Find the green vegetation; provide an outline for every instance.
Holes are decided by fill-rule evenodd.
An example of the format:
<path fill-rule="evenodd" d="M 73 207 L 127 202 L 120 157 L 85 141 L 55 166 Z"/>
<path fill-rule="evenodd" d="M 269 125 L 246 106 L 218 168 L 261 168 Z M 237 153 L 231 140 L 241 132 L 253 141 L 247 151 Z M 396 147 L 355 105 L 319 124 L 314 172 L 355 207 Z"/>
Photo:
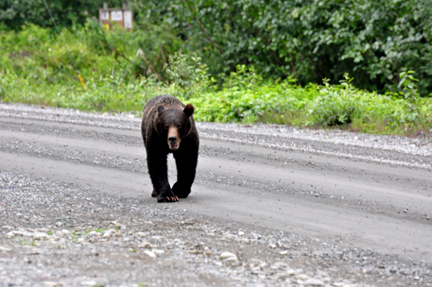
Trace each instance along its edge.
<path fill-rule="evenodd" d="M 19 237 L 15 237 L 15 239 L 18 239 L 20 245 L 23 246 L 37 246 L 36 241 L 33 239 L 23 239 Z"/>
<path fill-rule="evenodd" d="M 60 36 L 53 30 L 47 22 L 17 26 L 20 21 L 5 20 L 7 2 L 19 3 L 7 0 L 0 8 L 0 101 L 53 106 L 100 112 L 131 112 L 138 115 L 149 98 L 162 94 L 172 94 L 196 106 L 195 119 L 200 121 L 235 122 L 247 124 L 258 122 L 317 127 L 341 126 L 351 130 L 375 133 L 408 134 L 432 128 L 432 49 L 432 14 L 425 1 L 380 1 L 358 0 L 336 1 L 272 1 L 270 6 L 254 1 L 132 1 L 131 5 L 135 12 L 136 27 L 133 32 L 125 32 L 118 27 L 106 32 L 95 20 L 61 22 L 64 28 Z M 70 14 L 82 19 L 81 12 L 74 8 Z M 85 86 L 81 84 L 78 75 L 82 76 Z"/>
<path fill-rule="evenodd" d="M 432 94 L 432 7 L 429 0 L 276 0 L 266 1 L 244 0 L 130 0 L 129 4 L 134 13 L 134 33 L 116 33 L 107 35 L 89 27 L 88 20 L 97 17 L 103 1 L 111 7 L 121 7 L 121 0 L 78 0 L 74 1 L 60 0 L 45 0 L 59 26 L 75 31 L 84 25 L 88 28 L 79 37 L 81 41 L 91 42 L 97 54 L 114 52 L 119 59 L 132 58 L 140 47 L 144 52 L 146 59 L 163 78 L 167 76 L 163 69 L 168 57 L 181 50 L 189 58 L 194 54 L 202 58 L 212 76 L 218 79 L 220 73 L 228 74 L 235 71 L 238 65 L 254 66 L 258 74 L 267 79 L 287 78 L 292 75 L 299 85 L 305 86 L 311 82 L 321 84 L 324 77 L 334 84 L 338 84 L 347 72 L 354 78 L 353 83 L 358 88 L 381 93 L 396 92 L 400 73 L 411 70 L 416 72 L 419 93 L 423 96 Z M 54 27 L 43 2 L 39 0 L 3 0 L 0 5 L 0 30 L 21 30 L 25 23 L 31 23 L 43 27 Z M 134 72 L 145 76 L 150 67 L 141 60 L 134 65 Z M 71 52 L 72 58 L 85 56 L 76 54 L 76 50 Z M 107 74 L 102 66 L 97 68 Z"/>
<path fill-rule="evenodd" d="M 237 65 L 242 64 L 255 67 L 258 73 L 267 78 L 287 78 L 292 74 L 303 87 L 311 82 L 319 83 L 326 77 L 334 84 L 342 80 L 344 73 L 348 72 L 354 79 L 354 85 L 362 89 L 373 90 L 383 93 L 387 91 L 397 91 L 398 79 L 400 73 L 410 70 L 416 71 L 420 82 L 418 87 L 421 95 L 426 95 L 432 93 L 432 6 L 428 0 L 303 0 L 278 0 L 266 1 L 244 0 L 220 0 L 216 1 L 200 0 L 181 0 L 177 1 L 165 0 L 133 0 L 140 26 L 150 29 L 166 24 L 168 33 L 181 36 L 185 41 L 182 48 L 185 53 L 195 52 L 204 59 L 212 75 L 235 71 Z"/>

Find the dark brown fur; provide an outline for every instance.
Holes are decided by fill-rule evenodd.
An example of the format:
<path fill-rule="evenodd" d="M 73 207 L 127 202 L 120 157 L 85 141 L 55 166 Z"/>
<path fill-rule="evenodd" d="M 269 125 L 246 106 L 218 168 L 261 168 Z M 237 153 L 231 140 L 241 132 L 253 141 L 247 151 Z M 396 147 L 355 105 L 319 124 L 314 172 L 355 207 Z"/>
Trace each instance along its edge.
<path fill-rule="evenodd" d="M 153 186 L 153 191 L 152 196 L 157 197 L 159 202 L 165 202 L 178 201 L 178 198 L 186 198 L 189 194 L 195 177 L 199 145 L 199 140 L 193 117 L 194 108 L 191 104 L 185 105 L 175 97 L 169 96 L 159 96 L 150 100 L 144 107 L 141 128 L 142 135 L 147 154 L 147 161 L 149 172 Z M 171 189 L 168 182 L 167 169 L 167 155 L 173 152 L 177 167 L 177 181 Z"/>

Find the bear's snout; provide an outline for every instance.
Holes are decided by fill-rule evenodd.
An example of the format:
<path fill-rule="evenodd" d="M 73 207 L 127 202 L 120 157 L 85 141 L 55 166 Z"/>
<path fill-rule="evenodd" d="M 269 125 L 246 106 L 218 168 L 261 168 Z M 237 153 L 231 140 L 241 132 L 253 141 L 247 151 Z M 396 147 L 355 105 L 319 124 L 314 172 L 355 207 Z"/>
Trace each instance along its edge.
<path fill-rule="evenodd" d="M 179 147 L 180 142 L 179 138 L 178 131 L 175 127 L 170 127 L 168 133 L 168 145 L 170 149 L 174 151 L 178 149 Z"/>

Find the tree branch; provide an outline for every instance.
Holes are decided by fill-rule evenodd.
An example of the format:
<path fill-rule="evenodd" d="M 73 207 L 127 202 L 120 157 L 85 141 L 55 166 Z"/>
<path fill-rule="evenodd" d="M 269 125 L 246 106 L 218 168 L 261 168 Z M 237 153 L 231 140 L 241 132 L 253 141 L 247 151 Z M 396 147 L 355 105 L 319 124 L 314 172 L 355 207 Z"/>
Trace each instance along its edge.
<path fill-rule="evenodd" d="M 167 64 L 167 60 L 164 52 L 163 49 L 162 45 L 158 46 L 160 47 L 161 54 L 165 65 Z"/>
<path fill-rule="evenodd" d="M 166 83 L 163 77 L 158 73 L 157 72 L 152 64 L 147 60 L 143 51 L 139 48 L 138 52 L 146 64 L 152 71 L 157 77 L 159 80 L 165 84 L 167 84 Z"/>
<path fill-rule="evenodd" d="M 121 53 L 114 47 L 108 44 L 108 48 L 110 48 L 113 52 L 114 50 L 115 54 L 120 56 L 125 59 L 130 63 L 132 63 L 132 61 L 126 57 L 123 53 Z"/>

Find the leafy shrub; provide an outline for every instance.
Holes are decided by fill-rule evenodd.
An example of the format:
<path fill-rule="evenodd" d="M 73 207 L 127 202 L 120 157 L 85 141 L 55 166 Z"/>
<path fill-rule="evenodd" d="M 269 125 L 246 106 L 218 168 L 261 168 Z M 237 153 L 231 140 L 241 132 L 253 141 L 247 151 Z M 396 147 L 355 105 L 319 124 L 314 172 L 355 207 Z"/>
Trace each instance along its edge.
<path fill-rule="evenodd" d="M 303 86 L 311 82 L 320 83 L 323 78 L 328 78 L 331 83 L 338 83 L 347 71 L 354 78 L 354 85 L 362 89 L 374 90 L 383 93 L 390 90 L 396 93 L 399 73 L 409 70 L 417 71 L 420 81 L 418 85 L 419 93 L 424 96 L 432 93 L 432 52 L 432 6 L 429 1 L 422 0 L 390 1 L 362 0 L 331 1 L 311 0 L 302 1 L 292 0 L 257 1 L 253 0 L 238 0 L 203 1 L 199 0 L 177 1 L 162 0 L 158 1 L 136 0 L 134 4 L 137 17 L 145 20 L 147 27 L 157 27 L 166 23 L 172 28 L 168 31 L 184 39 L 182 49 L 186 53 L 196 52 L 204 60 L 213 76 L 222 72 L 228 74 L 236 69 L 236 65 L 243 64 L 255 67 L 258 73 L 267 78 L 285 78 L 293 74 Z"/>
<path fill-rule="evenodd" d="M 203 88 L 208 88 L 216 81 L 208 76 L 208 67 L 201 62 L 201 58 L 196 56 L 188 57 L 180 52 L 169 57 L 169 60 L 165 67 L 169 84 L 173 85 L 174 95 L 187 99 L 196 96 L 203 92 Z"/>
<path fill-rule="evenodd" d="M 239 65 L 236 72 L 232 72 L 225 80 L 223 88 L 219 91 L 209 91 L 199 96 L 189 99 L 192 103 L 199 107 L 196 112 L 195 116 L 198 120 L 205 121 L 232 122 L 254 122 L 258 121 L 267 122 L 273 122 L 277 117 L 280 123 L 291 123 L 293 116 L 298 114 L 304 107 L 308 97 L 313 98 L 313 88 L 304 89 L 294 85 L 292 78 L 281 81 L 263 81 L 262 77 L 256 74 L 254 69 Z M 282 114 L 290 115 L 283 120 L 277 116 Z"/>
<path fill-rule="evenodd" d="M 350 84 L 353 79 L 349 78 L 348 74 L 344 74 L 345 80 L 341 80 L 341 85 L 337 86 L 333 86 L 328 83 L 328 80 L 324 80 L 324 87 L 320 87 L 319 90 L 320 95 L 309 105 L 309 113 L 312 117 L 313 121 L 308 124 L 318 124 L 326 126 L 342 125 L 343 124 L 351 123 L 355 116 L 362 113 L 362 109 L 360 99 L 361 93 Z"/>

